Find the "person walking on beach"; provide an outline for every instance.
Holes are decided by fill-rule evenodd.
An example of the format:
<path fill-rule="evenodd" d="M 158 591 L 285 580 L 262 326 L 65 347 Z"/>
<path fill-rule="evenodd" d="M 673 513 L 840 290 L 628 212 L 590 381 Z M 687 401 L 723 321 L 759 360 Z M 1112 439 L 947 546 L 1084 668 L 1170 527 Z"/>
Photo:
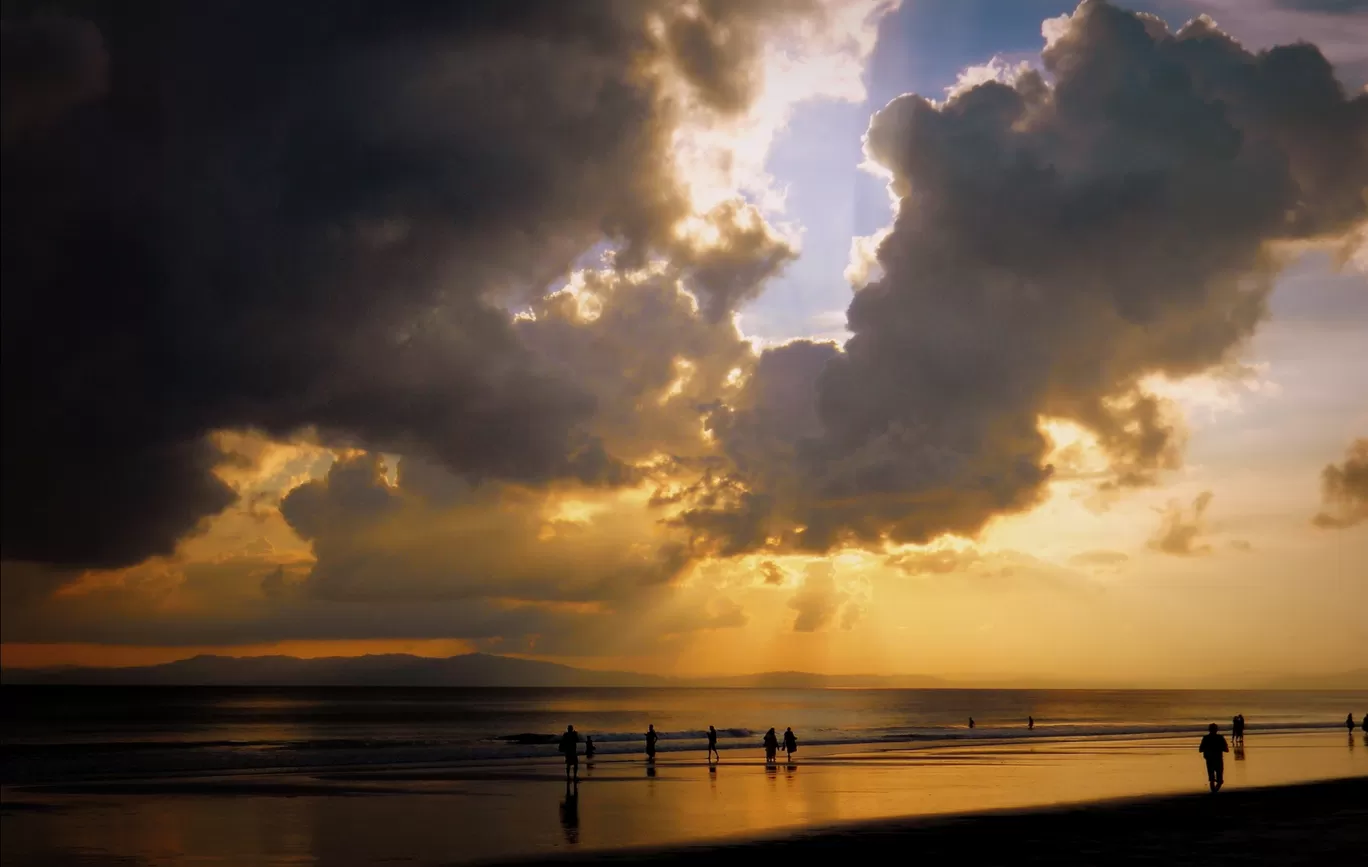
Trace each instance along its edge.
<path fill-rule="evenodd" d="M 559 749 L 565 758 L 566 779 L 568 783 L 572 775 L 577 782 L 578 776 L 578 757 L 577 753 L 579 741 L 579 736 L 570 724 L 559 742 Z"/>
<path fill-rule="evenodd" d="M 1218 733 L 1218 726 L 1213 723 L 1209 725 L 1208 734 L 1202 738 L 1198 748 L 1205 760 L 1209 781 L 1210 789 L 1213 794 L 1223 786 L 1223 754 L 1229 751 L 1229 746 L 1225 738 Z"/>
<path fill-rule="evenodd" d="M 720 754 L 717 748 L 717 733 L 714 727 L 710 725 L 708 730 L 707 739 L 708 758 L 711 763 L 715 755 L 720 762 Z"/>
<path fill-rule="evenodd" d="M 1346 718 L 1345 725 L 1347 730 L 1351 733 L 1356 726 L 1352 713 L 1350 713 Z"/>
<path fill-rule="evenodd" d="M 763 742 L 765 749 L 767 764 L 774 764 L 776 758 L 778 747 L 778 739 L 774 728 L 772 726 L 764 736 Z"/>
<path fill-rule="evenodd" d="M 585 742 L 585 757 L 587 761 L 592 760 L 596 752 L 596 747 L 592 739 L 592 736 L 587 736 Z"/>
<path fill-rule="evenodd" d="M 1034 721 L 1033 716 L 1028 716 L 1028 730 L 1034 730 Z"/>
<path fill-rule="evenodd" d="M 973 717 L 969 717 L 968 726 L 969 729 L 975 729 L 975 721 Z"/>
<path fill-rule="evenodd" d="M 645 736 L 646 740 L 646 752 L 648 761 L 654 761 L 656 752 L 656 745 L 658 740 L 658 736 L 654 728 L 653 724 L 648 726 L 648 731 Z"/>
<path fill-rule="evenodd" d="M 797 739 L 790 726 L 788 727 L 783 738 L 783 745 L 786 752 L 788 761 L 792 762 L 792 755 L 797 751 Z"/>
<path fill-rule="evenodd" d="M 1232 737 L 1236 744 L 1242 744 L 1244 733 L 1244 719 L 1242 714 L 1237 714 L 1232 721 Z"/>

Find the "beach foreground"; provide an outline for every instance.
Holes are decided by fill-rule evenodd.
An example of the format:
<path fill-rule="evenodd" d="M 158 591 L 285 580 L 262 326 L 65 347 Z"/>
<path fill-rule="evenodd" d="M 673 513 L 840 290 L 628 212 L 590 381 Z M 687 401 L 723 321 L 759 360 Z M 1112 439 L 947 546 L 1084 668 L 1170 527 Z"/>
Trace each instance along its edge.
<path fill-rule="evenodd" d="M 656 851 L 621 851 L 521 863 L 644 862 L 659 865 L 703 863 L 718 867 L 735 864 L 833 862 L 884 863 L 911 858 L 936 863 L 1036 865 L 1130 865 L 1325 864 L 1368 853 L 1368 778 L 1201 795 L 1174 796 L 1047 810 L 1028 810 L 860 825 L 793 835 L 784 839 Z"/>
<path fill-rule="evenodd" d="M 1283 853 L 1350 852 L 1368 830 L 1368 740 L 1321 730 L 1260 735 L 1227 759 L 1225 790 L 1208 796 L 1195 737 L 1040 738 L 1031 740 L 817 747 L 802 751 L 795 762 L 766 766 L 757 755 L 734 750 L 713 766 L 695 754 L 665 754 L 654 764 L 630 753 L 581 765 L 579 786 L 569 787 L 556 758 L 422 764 L 377 764 L 307 769 L 104 777 L 10 785 L 0 791 L 0 863 L 17 867 L 54 864 L 135 867 L 182 865 L 425 865 L 536 860 L 587 852 L 594 856 L 705 845 L 746 858 L 744 842 L 798 835 L 806 847 L 858 846 L 873 857 L 885 847 L 941 848 L 964 863 L 964 846 L 984 856 L 1002 846 L 1004 863 L 1036 858 L 1027 848 L 1067 850 L 1077 860 L 1039 856 L 1050 863 L 1110 863 L 1116 851 L 1176 863 L 1178 850 L 1204 853 L 1192 863 L 1217 863 L 1216 855 L 1294 864 Z M 1038 811 L 1178 794 L 1176 801 L 1065 814 Z M 946 821 L 945 816 L 992 813 L 988 818 Z M 855 827 L 855 823 L 892 822 L 898 825 Z M 1326 786 L 1275 788 L 1320 781 Z"/>

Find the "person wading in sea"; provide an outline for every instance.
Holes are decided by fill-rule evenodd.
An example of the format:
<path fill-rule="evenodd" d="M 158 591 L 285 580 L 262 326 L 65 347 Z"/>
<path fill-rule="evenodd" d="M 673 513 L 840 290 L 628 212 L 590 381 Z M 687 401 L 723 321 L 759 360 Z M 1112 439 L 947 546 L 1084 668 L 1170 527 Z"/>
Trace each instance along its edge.
<path fill-rule="evenodd" d="M 567 781 L 573 776 L 576 781 L 578 777 L 578 752 L 579 736 L 570 724 L 561 738 L 559 744 L 559 750 L 564 754 Z"/>

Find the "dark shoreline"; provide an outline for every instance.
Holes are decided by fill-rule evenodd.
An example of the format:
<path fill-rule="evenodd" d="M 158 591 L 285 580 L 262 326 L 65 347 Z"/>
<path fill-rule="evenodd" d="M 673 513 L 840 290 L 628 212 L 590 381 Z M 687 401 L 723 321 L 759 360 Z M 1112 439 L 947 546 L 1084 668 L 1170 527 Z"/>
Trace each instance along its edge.
<path fill-rule="evenodd" d="M 866 863 L 934 859 L 936 864 L 977 865 L 1174 865 L 1323 864 L 1368 851 L 1368 776 L 1327 782 L 1139 799 L 1050 808 L 874 822 L 812 829 L 784 837 L 725 841 L 666 849 L 619 849 L 535 859 L 501 860 L 481 863 L 505 865 L 644 862 L 660 865 L 705 862 L 712 867 L 773 862 L 804 864 L 816 860 Z"/>

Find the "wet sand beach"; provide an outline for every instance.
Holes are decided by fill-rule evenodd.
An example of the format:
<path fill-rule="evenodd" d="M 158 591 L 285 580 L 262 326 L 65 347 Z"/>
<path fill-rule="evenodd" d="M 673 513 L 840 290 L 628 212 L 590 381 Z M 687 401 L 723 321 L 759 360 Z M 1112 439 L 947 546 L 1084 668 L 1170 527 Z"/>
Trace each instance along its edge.
<path fill-rule="evenodd" d="M 662 865 L 705 863 L 714 867 L 768 863 L 894 863 L 912 860 L 934 863 L 1036 865 L 1291 865 L 1354 862 L 1368 852 L 1368 778 L 1227 792 L 1216 795 L 1184 795 L 1045 810 L 1027 810 L 859 825 L 796 834 L 784 839 L 664 850 L 617 851 L 582 857 L 569 856 L 522 863 L 643 863 Z"/>
<path fill-rule="evenodd" d="M 632 753 L 580 764 L 580 785 L 568 790 L 556 759 L 337 767 L 322 769 L 82 780 L 7 787 L 0 795 L 0 860 L 4 865 L 75 864 L 87 867 L 197 865 L 430 865 L 551 859 L 582 854 L 591 857 L 698 857 L 698 849 L 660 855 L 670 848 L 709 846 L 709 858 L 754 858 L 755 845 L 792 855 L 794 842 L 752 842 L 788 837 L 839 858 L 847 846 L 859 857 L 894 857 L 919 851 L 953 853 L 965 864 L 986 861 L 991 846 L 1003 846 L 1002 863 L 1112 863 L 1125 846 L 1130 863 L 1224 863 L 1204 856 L 1184 862 L 1175 853 L 1188 850 L 1250 861 L 1284 849 L 1326 853 L 1353 851 L 1368 826 L 1368 743 L 1359 735 L 1322 730 L 1260 735 L 1227 759 L 1225 791 L 1205 795 L 1205 774 L 1194 737 L 1064 738 L 932 745 L 896 744 L 803 749 L 793 764 L 765 765 L 759 751 L 729 751 L 712 767 L 698 754 L 665 754 L 653 764 Z M 1060 807 L 1172 795 L 1180 800 L 1059 812 Z M 1298 788 L 1269 788 L 1338 779 L 1352 782 Z M 994 812 L 999 815 L 942 822 L 946 816 Z M 1035 853 L 1040 852 L 1077 850 L 1075 860 Z"/>

